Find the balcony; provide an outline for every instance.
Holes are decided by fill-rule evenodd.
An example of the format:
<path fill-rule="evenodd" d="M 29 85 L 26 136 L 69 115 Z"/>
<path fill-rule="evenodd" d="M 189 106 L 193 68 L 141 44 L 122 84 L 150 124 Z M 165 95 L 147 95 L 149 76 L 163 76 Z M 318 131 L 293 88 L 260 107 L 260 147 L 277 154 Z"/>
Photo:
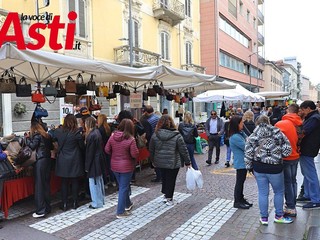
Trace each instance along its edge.
<path fill-rule="evenodd" d="M 264 36 L 260 33 L 258 31 L 258 46 L 264 46 Z"/>
<path fill-rule="evenodd" d="M 200 65 L 190 64 L 184 64 L 186 65 L 181 65 L 181 69 L 189 71 L 192 71 L 198 73 L 204 74 L 205 72 L 205 67 L 199 66 Z"/>
<path fill-rule="evenodd" d="M 257 15 L 258 19 L 258 23 L 260 26 L 264 24 L 264 16 L 262 12 L 258 9 L 258 14 Z"/>
<path fill-rule="evenodd" d="M 177 25 L 179 23 L 183 20 L 185 19 L 184 6 L 184 4 L 183 4 L 177 0 L 154 0 L 153 7 L 154 18 L 167 22 L 173 26 Z"/>
<path fill-rule="evenodd" d="M 156 53 L 145 50 L 140 48 L 134 47 L 133 48 L 133 66 L 135 67 L 139 67 L 156 66 L 160 64 L 161 55 Z M 130 49 L 129 45 L 124 45 L 113 49 L 115 50 L 114 51 L 114 62 L 117 64 L 130 66 Z"/>

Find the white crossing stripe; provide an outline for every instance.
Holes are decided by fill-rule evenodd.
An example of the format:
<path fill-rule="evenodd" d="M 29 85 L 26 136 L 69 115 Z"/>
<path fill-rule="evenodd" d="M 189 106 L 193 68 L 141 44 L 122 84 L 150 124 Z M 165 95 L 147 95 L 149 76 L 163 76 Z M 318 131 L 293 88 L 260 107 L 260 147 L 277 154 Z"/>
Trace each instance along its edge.
<path fill-rule="evenodd" d="M 166 240 L 179 239 L 210 239 L 222 226 L 228 219 L 230 219 L 237 209 L 233 207 L 233 201 L 224 199 L 217 198 L 209 204 L 200 211 L 172 233 L 170 236 L 166 237 Z"/>
<path fill-rule="evenodd" d="M 123 239 L 147 224 L 161 215 L 176 205 L 168 206 L 163 201 L 163 195 L 151 201 L 137 209 L 132 211 L 132 215 L 128 217 L 116 220 L 100 228 L 81 238 L 81 239 L 85 240 L 102 239 Z M 187 194 L 175 192 L 174 195 L 174 199 L 175 203 L 181 202 L 190 196 L 192 194 Z"/>
<path fill-rule="evenodd" d="M 74 210 L 72 209 L 52 217 L 47 218 L 34 224 L 30 225 L 30 227 L 49 233 L 53 233 L 63 229 L 70 226 L 91 216 L 105 210 L 117 205 L 118 193 L 114 193 L 105 197 L 105 204 L 102 208 L 94 209 L 89 208 L 90 203 L 83 205 L 78 208 Z M 132 190 L 131 198 L 143 193 L 149 190 L 148 188 L 139 187 L 135 186 L 131 186 L 131 192 Z"/>

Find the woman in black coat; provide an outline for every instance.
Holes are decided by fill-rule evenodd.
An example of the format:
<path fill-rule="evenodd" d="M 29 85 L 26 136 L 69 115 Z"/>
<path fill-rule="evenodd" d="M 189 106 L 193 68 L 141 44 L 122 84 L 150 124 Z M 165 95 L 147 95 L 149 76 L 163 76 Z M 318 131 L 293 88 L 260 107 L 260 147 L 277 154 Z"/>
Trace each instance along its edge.
<path fill-rule="evenodd" d="M 72 114 L 68 114 L 64 119 L 64 123 L 62 127 L 55 130 L 55 139 L 58 143 L 58 152 L 56 162 L 56 175 L 60 177 L 62 181 L 61 190 L 62 204 L 61 208 L 63 211 L 67 211 L 68 188 L 69 182 L 71 182 L 73 203 L 72 208 L 75 209 L 78 207 L 79 178 L 79 177 L 84 176 L 84 153 L 85 147 L 83 138 L 77 125 L 76 117 Z"/>
<path fill-rule="evenodd" d="M 43 127 L 40 123 L 36 121 L 31 121 L 30 136 L 26 133 L 26 143 L 32 150 L 36 150 L 36 161 L 34 165 L 34 171 L 35 193 L 35 200 L 36 210 L 32 216 L 36 218 L 43 217 L 47 214 L 51 212 L 50 199 L 50 194 L 51 160 L 51 151 L 53 147 L 51 136 L 45 131 Z"/>

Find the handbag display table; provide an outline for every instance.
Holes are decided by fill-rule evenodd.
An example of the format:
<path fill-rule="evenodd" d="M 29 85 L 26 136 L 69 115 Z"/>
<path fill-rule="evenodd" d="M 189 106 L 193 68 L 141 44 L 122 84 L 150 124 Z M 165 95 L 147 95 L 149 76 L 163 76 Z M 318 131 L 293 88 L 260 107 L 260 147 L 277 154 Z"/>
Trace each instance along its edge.
<path fill-rule="evenodd" d="M 5 218 L 7 218 L 9 209 L 14 203 L 20 200 L 28 197 L 34 194 L 34 178 L 35 177 L 32 176 L 28 177 L 24 177 L 16 179 L 8 180 L 4 182 L 3 190 L 0 201 L 1 206 L 1 210 L 3 211 Z M 55 175 L 53 171 L 51 174 L 51 182 L 50 180 L 51 188 L 51 194 L 53 194 L 60 190 L 61 182 L 60 178 L 56 176 Z"/>

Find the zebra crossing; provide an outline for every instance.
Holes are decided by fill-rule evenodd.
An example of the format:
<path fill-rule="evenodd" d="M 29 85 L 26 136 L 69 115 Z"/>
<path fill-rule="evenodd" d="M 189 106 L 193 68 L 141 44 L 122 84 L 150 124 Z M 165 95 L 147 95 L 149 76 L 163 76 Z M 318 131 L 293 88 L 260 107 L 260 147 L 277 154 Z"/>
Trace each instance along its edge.
<path fill-rule="evenodd" d="M 109 239 L 124 239 L 128 237 L 133 233 L 159 217 L 164 216 L 170 209 L 180 206 L 178 205 L 191 196 L 191 193 L 186 193 L 174 192 L 175 205 L 169 206 L 163 203 L 163 197 L 159 196 L 149 201 L 145 204 L 132 210 L 132 215 L 126 218 L 120 219 L 116 219 L 86 234 L 81 236 L 80 240 Z M 180 226 L 165 238 L 166 240 L 181 239 L 210 239 L 236 211 L 231 200 L 217 198 L 205 206 L 189 219 L 182 221 Z M 51 234 L 67 228 L 99 213 L 117 205 L 117 192 L 105 197 L 105 204 L 103 208 L 95 209 L 88 209 L 89 203 L 82 206 L 75 210 L 71 210 L 42 220 L 30 225 L 29 227 Z M 149 190 L 148 188 L 132 186 L 132 198 L 144 193 Z"/>

